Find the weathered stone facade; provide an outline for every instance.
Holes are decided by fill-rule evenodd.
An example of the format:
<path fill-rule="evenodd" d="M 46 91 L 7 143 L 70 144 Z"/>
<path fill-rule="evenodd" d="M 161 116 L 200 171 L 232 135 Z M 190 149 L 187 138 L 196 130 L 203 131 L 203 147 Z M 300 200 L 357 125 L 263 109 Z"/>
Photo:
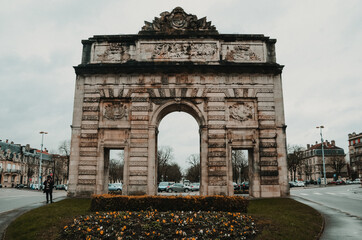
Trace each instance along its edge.
<path fill-rule="evenodd" d="M 123 193 L 127 195 L 147 194 L 155 195 L 157 191 L 156 172 L 157 128 L 163 117 L 174 111 L 182 111 L 191 114 L 200 125 L 201 195 L 212 195 L 216 194 L 233 195 L 231 160 L 231 149 L 244 149 L 249 151 L 250 179 L 250 195 L 256 197 L 277 197 L 289 195 L 286 161 L 286 141 L 281 76 L 283 66 L 276 63 L 275 52 L 275 40 L 261 35 L 219 34 L 210 22 L 185 13 L 181 8 L 175 8 L 171 13 L 165 12 L 151 23 L 147 23 L 137 35 L 116 35 L 96 36 L 83 41 L 83 52 L 82 63 L 74 68 L 77 73 L 72 131 L 69 196 L 79 196 L 103 193 L 107 191 L 108 173 L 109 149 L 124 149 L 125 159 Z"/>

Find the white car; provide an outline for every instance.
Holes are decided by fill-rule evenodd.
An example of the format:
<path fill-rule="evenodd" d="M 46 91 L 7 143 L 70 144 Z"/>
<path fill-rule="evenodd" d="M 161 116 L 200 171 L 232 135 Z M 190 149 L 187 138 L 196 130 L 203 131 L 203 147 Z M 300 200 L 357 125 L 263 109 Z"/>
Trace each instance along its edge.
<path fill-rule="evenodd" d="M 354 180 L 353 183 L 356 184 L 361 184 L 361 179 L 358 178 Z"/>
<path fill-rule="evenodd" d="M 295 181 L 294 184 L 294 186 L 299 187 L 305 187 L 305 183 L 302 181 Z"/>

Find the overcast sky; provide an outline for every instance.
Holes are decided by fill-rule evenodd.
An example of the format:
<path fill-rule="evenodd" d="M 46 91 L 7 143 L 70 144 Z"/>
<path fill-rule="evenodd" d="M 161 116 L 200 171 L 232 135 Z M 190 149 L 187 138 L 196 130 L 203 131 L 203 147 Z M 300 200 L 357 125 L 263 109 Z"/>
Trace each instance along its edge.
<path fill-rule="evenodd" d="M 151 21 L 163 11 L 170 11 L 177 6 L 183 7 L 186 12 L 194 14 L 200 18 L 206 16 L 216 27 L 220 33 L 261 34 L 277 39 L 276 50 L 277 62 L 285 66 L 282 75 L 288 143 L 304 145 L 320 140 L 319 132 L 316 126 L 324 125 L 324 138 L 328 140 L 336 139 L 336 144 L 348 151 L 347 144 L 348 133 L 362 131 L 362 1 L 358 0 L 343 1 L 339 0 L 280 1 L 260 0 L 249 1 L 235 0 L 207 0 L 203 1 L 187 0 L 142 1 L 132 0 L 77 0 L 1 0 L 0 5 L 0 139 L 7 139 L 23 145 L 28 143 L 33 147 L 40 148 L 41 137 L 39 131 L 49 132 L 44 141 L 44 146 L 55 151 L 62 140 L 70 139 L 74 93 L 75 75 L 73 66 L 80 64 L 82 48 L 81 41 L 94 35 L 111 34 L 136 34 L 142 28 L 144 20 Z M 186 126 L 176 125 L 178 132 L 159 136 L 171 145 L 181 135 L 186 142 L 174 146 L 186 155 L 199 152 L 198 139 L 196 120 L 183 120 L 175 113 L 172 121 L 172 114 L 161 122 L 160 130 L 169 128 L 171 123 L 190 123 L 196 130 L 184 130 Z M 184 161 L 185 156 L 176 155 L 177 160 Z M 187 137 L 194 139 L 187 142 Z"/>

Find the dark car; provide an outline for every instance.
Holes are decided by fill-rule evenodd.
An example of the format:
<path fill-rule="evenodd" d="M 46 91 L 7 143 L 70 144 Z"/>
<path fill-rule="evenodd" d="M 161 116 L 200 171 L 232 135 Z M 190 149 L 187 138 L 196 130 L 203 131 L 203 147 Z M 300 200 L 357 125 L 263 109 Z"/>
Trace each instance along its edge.
<path fill-rule="evenodd" d="M 55 188 L 57 190 L 66 190 L 66 188 L 64 184 L 59 184 L 61 185 L 56 185 Z"/>
<path fill-rule="evenodd" d="M 337 180 L 336 183 L 336 185 L 342 185 L 347 184 L 342 180 Z"/>
<path fill-rule="evenodd" d="M 0 184 L 0 188 L 2 188 L 2 184 Z"/>
<path fill-rule="evenodd" d="M 166 191 L 168 186 L 172 185 L 172 183 L 168 182 L 160 182 L 158 186 L 158 192 L 161 192 Z"/>
<path fill-rule="evenodd" d="M 21 189 L 19 188 L 24 188 L 26 186 L 23 184 L 18 184 L 17 183 L 16 188 Z"/>
<path fill-rule="evenodd" d="M 243 190 L 248 190 L 249 188 L 249 183 L 250 182 L 246 181 L 242 183 L 241 182 L 240 188 Z"/>
<path fill-rule="evenodd" d="M 170 186 L 167 186 L 167 190 L 166 191 L 170 193 L 175 192 L 188 192 L 190 191 L 190 187 L 188 186 L 184 186 L 184 184 L 180 183 L 176 183 Z"/>

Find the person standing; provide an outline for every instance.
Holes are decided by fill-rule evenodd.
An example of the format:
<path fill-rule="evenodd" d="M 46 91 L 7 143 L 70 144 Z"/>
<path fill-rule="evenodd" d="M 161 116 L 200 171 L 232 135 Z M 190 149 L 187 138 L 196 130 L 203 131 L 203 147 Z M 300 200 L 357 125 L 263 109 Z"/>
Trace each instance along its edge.
<path fill-rule="evenodd" d="M 48 179 L 44 181 L 44 193 L 46 193 L 46 203 L 49 203 L 49 199 L 50 197 L 50 202 L 53 203 L 52 198 L 52 192 L 54 183 L 50 175 L 48 175 L 47 178 Z"/>

